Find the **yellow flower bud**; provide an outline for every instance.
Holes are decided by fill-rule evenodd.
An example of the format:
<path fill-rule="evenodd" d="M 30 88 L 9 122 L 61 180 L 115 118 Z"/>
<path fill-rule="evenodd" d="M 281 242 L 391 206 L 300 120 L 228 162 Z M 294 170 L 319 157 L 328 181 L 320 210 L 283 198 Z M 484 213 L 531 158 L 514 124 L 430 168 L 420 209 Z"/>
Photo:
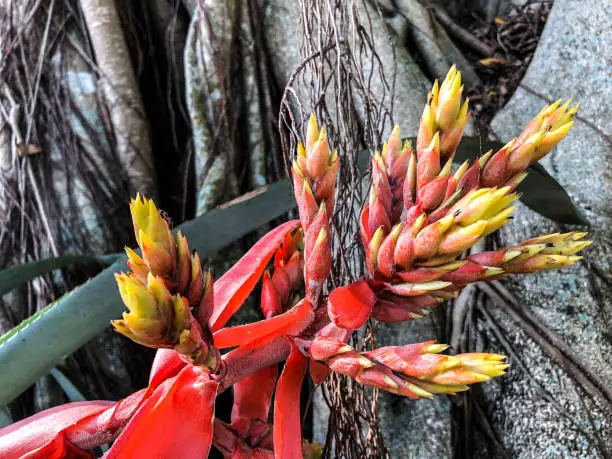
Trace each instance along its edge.
<path fill-rule="evenodd" d="M 156 275 L 167 276 L 174 270 L 176 263 L 176 249 L 174 239 L 168 225 L 155 205 L 153 201 L 142 197 L 138 194 L 135 199 L 131 201 L 130 206 L 135 234 L 138 244 L 142 250 L 143 254 L 143 259 L 151 272 Z"/>

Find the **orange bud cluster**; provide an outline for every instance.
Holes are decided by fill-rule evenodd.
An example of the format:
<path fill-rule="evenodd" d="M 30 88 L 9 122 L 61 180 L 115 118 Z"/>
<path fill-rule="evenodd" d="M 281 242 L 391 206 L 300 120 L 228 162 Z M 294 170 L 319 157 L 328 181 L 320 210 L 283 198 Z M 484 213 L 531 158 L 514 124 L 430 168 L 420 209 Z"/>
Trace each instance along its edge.
<path fill-rule="evenodd" d="M 322 289 L 331 269 L 332 259 L 331 252 L 329 219 L 332 215 L 335 196 L 335 188 L 339 163 L 339 157 L 336 150 L 330 152 L 325 129 L 319 130 L 315 116 L 311 115 L 307 130 L 305 147 L 300 141 L 298 145 L 297 159 L 293 162 L 292 172 L 295 194 L 302 226 L 305 235 L 304 260 L 304 276 L 306 287 L 306 297 L 312 304 L 317 305 Z"/>
<path fill-rule="evenodd" d="M 508 194 L 509 188 L 482 188 L 469 193 L 448 209 L 447 215 L 428 224 L 426 215 L 422 214 L 410 224 L 397 224 L 385 238 L 382 226 L 376 230 L 367 247 L 367 261 L 370 272 L 374 275 L 386 279 L 410 280 L 415 282 L 422 281 L 424 277 L 419 269 L 423 267 L 443 269 L 447 268 L 441 266 L 454 260 L 483 237 L 493 232 L 506 223 L 514 208 L 510 205 L 518 198 L 516 194 Z"/>
<path fill-rule="evenodd" d="M 517 184 L 522 180 L 524 171 L 532 164 L 538 161 L 551 151 L 553 147 L 561 141 L 568 133 L 571 128 L 578 109 L 578 105 L 570 107 L 571 100 L 562 105 L 560 100 L 550 105 L 546 105 L 526 127 L 519 137 L 510 142 L 483 164 L 481 182 L 483 186 L 495 186 Z"/>
<path fill-rule="evenodd" d="M 572 125 L 577 109 L 559 101 L 545 108 L 530 122 L 521 135 L 494 154 L 490 151 L 470 164 L 466 161 L 453 171 L 452 160 L 469 117 L 467 100 L 462 103 L 461 74 L 453 67 L 441 85 L 434 84 L 421 119 L 415 156 L 407 143 L 400 152 L 401 138 L 396 127 L 381 154 L 376 153 L 372 159 L 372 185 L 368 202 L 363 209 L 360 220 L 360 232 L 366 255 L 366 263 L 377 299 L 372 311 L 373 318 L 391 322 L 418 319 L 429 313 L 429 308 L 453 296 L 470 282 L 496 279 L 512 273 L 524 273 L 569 266 L 581 258 L 574 255 L 589 245 L 582 233 L 557 234 L 534 239 L 517 246 L 473 256 L 462 260 L 462 255 L 481 239 L 497 230 L 510 220 L 518 196 L 514 191 L 526 175 L 525 169 L 549 152 L 567 133 Z M 400 185 L 405 209 L 403 219 L 398 205 Z"/>
<path fill-rule="evenodd" d="M 439 86 L 437 80 L 428 96 L 428 100 L 422 116 L 417 139 L 417 153 L 419 162 L 426 161 L 431 169 L 435 169 L 436 162 L 438 170 L 434 174 L 439 172 L 440 166 L 452 159 L 462 136 L 465 127 L 470 117 L 468 110 L 468 99 L 461 103 L 463 88 L 461 81 L 461 74 L 454 65 L 449 71 L 443 83 Z M 432 153 L 427 151 L 437 135 L 437 142 L 439 146 L 438 153 L 432 158 Z"/>
<path fill-rule="evenodd" d="M 116 277 L 121 297 L 129 312 L 123 312 L 123 319 L 112 321 L 115 330 L 123 334 L 138 343 L 150 347 L 175 349 L 193 363 L 206 366 L 212 368 L 216 368 L 216 353 L 211 353 L 202 336 L 202 329 L 191 313 L 188 299 L 180 295 L 172 295 L 166 286 L 162 278 L 149 273 L 146 285 L 132 273 L 130 274 L 117 274 Z"/>
<path fill-rule="evenodd" d="M 402 202 L 403 192 L 403 186 L 410 159 L 414 155 L 409 141 L 402 144 L 399 128 L 396 124 L 388 140 L 383 147 L 382 154 L 376 152 L 371 161 L 372 167 L 372 183 L 367 214 L 367 226 L 368 234 L 373 234 L 378 228 L 382 227 L 385 235 L 390 231 L 392 226 L 399 221 L 403 208 Z"/>
<path fill-rule="evenodd" d="M 325 203 L 325 207 L 328 217 L 332 214 L 334 205 L 336 180 L 339 167 L 339 157 L 336 150 L 330 151 L 325 128 L 319 130 L 314 113 L 310 118 L 307 130 L 305 146 L 299 141 L 297 157 L 293 162 L 292 173 L 294 181 L 294 189 L 302 226 L 306 230 L 319 211 L 321 204 Z"/>
<path fill-rule="evenodd" d="M 460 290 L 470 283 L 486 280 L 496 280 L 511 274 L 524 274 L 570 266 L 582 259 L 577 253 L 590 245 L 592 241 L 582 240 L 588 234 L 580 231 L 561 234 L 557 233 L 528 240 L 518 245 L 497 250 L 478 253 L 470 256 L 463 260 L 456 260 L 430 267 L 420 266 L 404 272 L 396 272 L 394 280 L 385 284 L 385 289 L 378 294 L 377 302 L 372 311 L 372 317 L 384 322 L 399 322 L 420 319 L 431 312 L 430 308 L 445 300 L 453 297 Z"/>
<path fill-rule="evenodd" d="M 538 271 L 570 266 L 583 258 L 574 254 L 589 246 L 593 241 L 583 240 L 587 233 L 579 232 L 561 233 L 556 233 L 531 239 L 523 242 L 519 245 L 494 251 L 484 252 L 470 256 L 469 260 L 474 263 L 484 264 L 501 269 L 504 273 L 521 274 L 530 273 Z"/>
<path fill-rule="evenodd" d="M 199 256 L 190 252 L 186 238 L 179 231 L 175 241 L 168 224 L 152 201 L 137 195 L 130 205 L 137 242 L 142 251 L 142 257 L 130 248 L 126 248 L 128 259 L 127 263 L 134 274 L 117 276 L 117 281 L 121 289 L 123 284 L 132 291 L 153 290 L 161 291 L 161 285 L 172 297 L 175 311 L 173 316 L 181 319 L 182 328 L 169 329 L 170 325 L 166 323 L 163 337 L 156 333 L 154 327 L 147 333 L 148 339 L 134 332 L 135 328 L 130 325 L 139 322 L 138 315 L 131 313 L 121 321 L 112 322 L 116 330 L 136 341 L 151 347 L 171 347 L 184 354 L 187 358 L 200 364 L 217 365 L 218 353 L 212 346 L 212 337 L 207 327 L 208 321 L 213 310 L 213 279 L 210 270 L 203 271 Z M 139 308 L 128 301 L 133 296 L 121 294 L 128 309 Z M 139 282 L 139 289 L 135 289 L 135 282 Z M 171 310 L 171 306 L 165 305 L 166 309 Z M 173 314 L 167 311 L 166 316 Z"/>
<path fill-rule="evenodd" d="M 143 253 L 143 259 L 134 257 L 134 264 L 135 272 L 142 276 L 144 272 L 151 272 L 155 275 L 165 277 L 173 272 L 176 267 L 176 252 L 174 240 L 168 224 L 163 218 L 153 201 L 142 197 L 138 194 L 135 199 L 131 201 L 130 208 L 136 240 Z"/>
<path fill-rule="evenodd" d="M 299 298 L 291 294 L 300 287 L 303 280 L 303 271 L 304 265 L 303 252 L 299 250 L 299 246 L 303 244 L 303 232 L 299 228 L 294 234 L 288 233 L 283 242 L 275 254 L 274 265 L 274 270 L 272 276 L 267 270 L 264 274 L 261 297 L 261 307 L 263 314 L 267 319 L 282 313 L 294 306 Z"/>
<path fill-rule="evenodd" d="M 488 380 L 492 377 L 503 375 L 508 367 L 503 356 L 495 354 L 470 353 L 453 356 L 439 354 L 449 346 L 436 344 L 432 341 L 402 346 L 380 348 L 370 352 L 360 353 L 342 341 L 331 338 L 322 338 L 313 342 L 309 350 L 312 358 L 325 364 L 333 371 L 346 375 L 363 384 L 412 398 L 432 398 L 434 394 L 454 394 L 468 389 L 467 385 Z"/>

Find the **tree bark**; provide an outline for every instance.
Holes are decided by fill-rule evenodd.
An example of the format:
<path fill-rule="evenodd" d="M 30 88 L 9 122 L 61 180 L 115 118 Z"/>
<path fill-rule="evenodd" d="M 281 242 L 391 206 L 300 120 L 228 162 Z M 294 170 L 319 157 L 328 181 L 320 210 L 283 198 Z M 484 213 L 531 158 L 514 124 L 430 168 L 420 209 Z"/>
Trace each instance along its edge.
<path fill-rule="evenodd" d="M 148 128 L 136 78 L 114 1 L 110 0 L 81 0 L 80 4 L 88 29 L 91 42 L 99 69 L 99 73 L 115 136 L 118 158 L 127 174 L 130 193 L 140 192 L 150 196 L 156 196 L 156 181 Z"/>

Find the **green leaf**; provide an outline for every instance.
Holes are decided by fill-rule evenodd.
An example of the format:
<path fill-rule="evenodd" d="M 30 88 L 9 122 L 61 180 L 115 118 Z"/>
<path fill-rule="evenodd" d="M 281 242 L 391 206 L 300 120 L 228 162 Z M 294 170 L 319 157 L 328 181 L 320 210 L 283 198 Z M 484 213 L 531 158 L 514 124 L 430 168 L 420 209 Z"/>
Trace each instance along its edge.
<path fill-rule="evenodd" d="M 502 148 L 505 144 L 498 141 L 486 140 L 477 136 L 472 137 L 463 137 L 459 145 L 455 154 L 454 162 L 461 163 L 467 160 L 471 161 L 481 156 L 490 150 L 496 151 Z"/>
<path fill-rule="evenodd" d="M 522 193 L 521 201 L 531 209 L 543 216 L 559 223 L 589 226 L 591 225 L 579 207 L 575 204 L 567 193 L 563 188 L 541 165 L 536 163 L 528 169 L 529 173 L 523 182 L 517 187 L 517 191 Z"/>
<path fill-rule="evenodd" d="M 13 423 L 13 420 L 11 415 L 10 412 L 6 406 L 4 406 L 0 408 L 0 429 L 1 429 Z"/>
<path fill-rule="evenodd" d="M 50 370 L 51 377 L 52 376 L 61 388 L 67 397 L 70 402 L 86 401 L 87 399 L 65 374 L 56 367 L 55 367 Z"/>
<path fill-rule="evenodd" d="M 107 327 L 110 320 L 118 318 L 124 309 L 114 279 L 114 274 L 128 269 L 124 261 L 119 261 L 76 289 L 60 298 L 26 320 L 0 338 L 0 406 L 6 405 L 62 360 L 64 356 L 73 352 Z M 196 249 L 202 258 L 214 255 L 219 250 L 295 207 L 291 186 L 288 180 L 282 180 L 223 206 L 178 227 L 188 238 L 191 249 Z"/>
<path fill-rule="evenodd" d="M 37 277 L 58 269 L 64 268 L 75 264 L 94 263 L 98 263 L 106 266 L 111 264 L 124 256 L 123 254 L 112 254 L 99 256 L 91 255 L 66 255 L 39 260 L 16 266 L 0 271 L 0 296 L 5 294 L 25 283 Z"/>

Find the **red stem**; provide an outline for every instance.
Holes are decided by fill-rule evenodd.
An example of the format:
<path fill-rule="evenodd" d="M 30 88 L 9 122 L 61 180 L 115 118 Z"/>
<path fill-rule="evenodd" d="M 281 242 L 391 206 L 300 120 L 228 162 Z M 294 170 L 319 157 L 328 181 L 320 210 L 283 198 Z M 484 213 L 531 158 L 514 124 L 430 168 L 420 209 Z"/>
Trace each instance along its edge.
<path fill-rule="evenodd" d="M 222 453 L 224 457 L 227 457 L 234 454 L 237 442 L 240 441 L 235 432 L 225 423 L 216 418 L 215 417 L 213 432 L 213 445 Z"/>
<path fill-rule="evenodd" d="M 238 381 L 249 375 L 262 369 L 287 359 L 291 349 L 290 345 L 286 338 L 282 337 L 276 337 L 272 339 L 263 339 L 247 345 L 242 346 L 226 354 L 222 358 L 225 366 L 225 370 L 220 382 L 218 394 L 220 394 Z"/>

